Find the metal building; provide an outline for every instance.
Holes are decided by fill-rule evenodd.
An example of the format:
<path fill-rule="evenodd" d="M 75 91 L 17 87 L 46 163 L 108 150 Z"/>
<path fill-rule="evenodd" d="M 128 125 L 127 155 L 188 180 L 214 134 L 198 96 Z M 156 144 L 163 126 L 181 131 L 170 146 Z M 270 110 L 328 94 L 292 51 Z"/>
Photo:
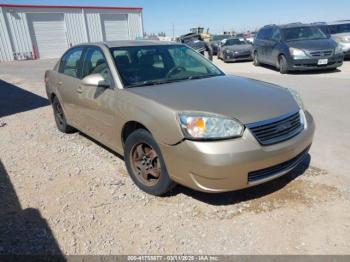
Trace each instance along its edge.
<path fill-rule="evenodd" d="M 84 42 L 112 41 L 113 40 L 131 40 L 141 38 L 143 33 L 142 8 L 136 7 L 111 7 L 89 6 L 51 6 L 0 4 L 0 61 L 24 60 L 28 59 L 49 58 L 58 58 L 69 47 Z"/>

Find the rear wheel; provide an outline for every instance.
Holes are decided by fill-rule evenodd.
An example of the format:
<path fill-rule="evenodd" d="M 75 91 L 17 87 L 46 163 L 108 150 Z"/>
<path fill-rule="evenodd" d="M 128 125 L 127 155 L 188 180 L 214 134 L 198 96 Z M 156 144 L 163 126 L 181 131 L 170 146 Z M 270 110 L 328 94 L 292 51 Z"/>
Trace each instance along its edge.
<path fill-rule="evenodd" d="M 284 55 L 280 55 L 279 60 L 279 69 L 281 74 L 287 74 L 288 72 L 288 65 L 286 57 Z"/>
<path fill-rule="evenodd" d="M 256 66 L 260 66 L 261 65 L 258 57 L 258 53 L 259 52 L 255 51 L 253 57 L 253 64 Z"/>
<path fill-rule="evenodd" d="M 158 145 L 150 133 L 143 129 L 139 129 L 130 134 L 125 143 L 125 161 L 128 172 L 133 181 L 139 188 L 147 193 L 158 196 L 163 195 L 170 191 L 175 185 L 168 175 L 166 167 Z"/>
<path fill-rule="evenodd" d="M 52 103 L 52 105 L 54 113 L 55 120 L 57 127 L 61 132 L 66 133 L 72 133 L 76 131 L 75 129 L 67 124 L 66 118 L 63 111 L 62 107 L 57 97 L 54 97 Z"/>

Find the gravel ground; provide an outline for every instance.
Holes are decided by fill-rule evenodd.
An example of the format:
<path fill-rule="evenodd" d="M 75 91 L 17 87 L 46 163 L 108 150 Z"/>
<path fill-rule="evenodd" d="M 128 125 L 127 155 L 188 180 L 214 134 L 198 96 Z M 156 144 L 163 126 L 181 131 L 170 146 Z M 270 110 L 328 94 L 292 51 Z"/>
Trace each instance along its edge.
<path fill-rule="evenodd" d="M 0 171 L 0 253 L 35 254 L 49 253 L 70 255 L 75 254 L 243 254 L 350 254 L 350 189 L 346 176 L 329 170 L 322 165 L 314 166 L 315 161 L 306 161 L 289 175 L 261 186 L 242 191 L 215 195 L 200 193 L 178 186 L 169 196 L 160 198 L 147 195 L 136 188 L 129 178 L 121 158 L 80 133 L 65 136 L 56 129 L 51 108 L 47 103 L 42 81 L 44 69 L 52 67 L 54 60 L 20 62 L 0 64 Z"/>

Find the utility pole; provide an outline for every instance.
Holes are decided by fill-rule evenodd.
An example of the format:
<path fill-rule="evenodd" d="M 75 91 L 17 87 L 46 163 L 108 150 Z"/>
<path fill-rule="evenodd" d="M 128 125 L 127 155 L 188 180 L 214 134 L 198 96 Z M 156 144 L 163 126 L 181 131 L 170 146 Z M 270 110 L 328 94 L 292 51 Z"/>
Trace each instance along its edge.
<path fill-rule="evenodd" d="M 175 26 L 173 22 L 172 24 L 172 35 L 173 41 L 175 38 Z"/>

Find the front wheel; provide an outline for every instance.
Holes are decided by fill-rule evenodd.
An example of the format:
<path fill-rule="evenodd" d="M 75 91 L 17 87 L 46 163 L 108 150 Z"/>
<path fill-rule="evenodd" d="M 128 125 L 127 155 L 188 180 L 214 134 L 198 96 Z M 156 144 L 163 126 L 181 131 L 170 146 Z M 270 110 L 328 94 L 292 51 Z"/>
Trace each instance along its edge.
<path fill-rule="evenodd" d="M 286 57 L 283 55 L 282 54 L 279 58 L 279 69 L 281 74 L 287 74 L 288 72 L 288 63 Z"/>
<path fill-rule="evenodd" d="M 158 145 L 150 133 L 143 129 L 139 129 L 130 134 L 125 143 L 124 154 L 126 166 L 129 174 L 134 183 L 143 191 L 152 195 L 159 196 L 166 194 L 175 186 L 175 183 L 170 179 L 162 156 Z"/>

